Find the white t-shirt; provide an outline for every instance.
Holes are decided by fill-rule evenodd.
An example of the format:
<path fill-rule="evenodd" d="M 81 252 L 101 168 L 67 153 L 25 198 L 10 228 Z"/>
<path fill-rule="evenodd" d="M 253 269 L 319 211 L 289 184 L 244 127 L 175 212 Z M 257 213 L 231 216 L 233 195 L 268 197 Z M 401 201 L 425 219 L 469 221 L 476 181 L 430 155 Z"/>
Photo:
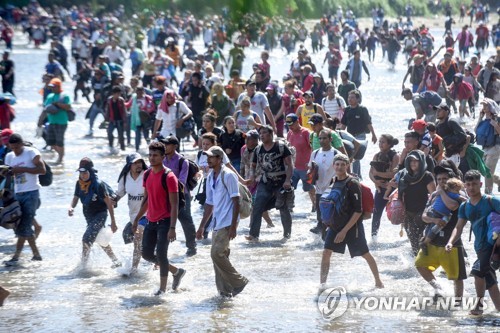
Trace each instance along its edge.
<path fill-rule="evenodd" d="M 123 61 L 125 57 L 125 52 L 119 47 L 118 46 L 113 50 L 111 46 L 109 46 L 105 48 L 104 53 L 109 58 L 110 62 L 123 62 Z"/>
<path fill-rule="evenodd" d="M 269 103 L 267 97 L 261 92 L 255 92 L 254 96 L 251 99 L 251 104 L 250 109 L 258 114 L 261 119 L 262 124 L 266 124 L 266 119 L 264 116 L 264 111 L 266 107 L 269 107 Z M 242 92 L 244 93 L 241 93 L 238 99 L 238 107 L 244 98 L 248 96 L 247 92 Z"/>
<path fill-rule="evenodd" d="M 135 181 L 129 172 L 126 176 L 121 178 L 118 184 L 118 189 L 117 194 L 121 197 L 125 196 L 125 194 L 128 194 L 128 201 L 129 213 L 130 221 L 134 221 L 141 207 L 142 201 L 144 197 L 143 176 L 145 171 L 143 170 L 139 175 Z M 123 179 L 126 178 L 126 181 Z"/>
<path fill-rule="evenodd" d="M 311 155 L 310 160 L 308 165 L 311 166 L 313 159 L 319 167 L 318 174 L 318 179 L 315 186 L 316 188 L 316 194 L 322 194 L 330 187 L 330 183 L 335 174 L 333 163 L 334 157 L 337 152 L 333 147 L 329 151 L 324 151 L 321 147 L 317 152 L 313 151 Z"/>
<path fill-rule="evenodd" d="M 176 102 L 179 103 L 179 116 L 177 119 L 176 115 L 177 111 L 177 107 L 175 103 L 168 107 L 168 113 L 167 113 L 160 109 L 158 111 L 156 114 L 156 120 L 163 120 L 162 127 L 160 133 L 165 138 L 171 135 L 176 135 L 176 124 L 177 120 L 186 115 L 190 112 L 190 110 L 185 103 L 181 101 Z"/>
<path fill-rule="evenodd" d="M 40 152 L 36 148 L 32 147 L 24 147 L 23 152 L 18 156 L 15 155 L 14 152 L 9 152 L 6 156 L 5 160 L 5 164 L 12 167 L 22 167 L 35 168 L 33 161 L 36 156 L 40 156 Z M 40 189 L 38 174 L 33 174 L 25 172 L 25 173 L 16 174 L 14 178 L 15 193 L 20 193 L 32 191 Z"/>
<path fill-rule="evenodd" d="M 322 103 L 322 107 L 325 113 L 329 114 L 332 118 L 337 118 L 341 120 L 343 115 L 343 111 L 346 107 L 346 104 L 343 98 L 344 97 L 338 96 L 337 95 L 331 100 L 329 100 L 328 96 L 323 99 Z"/>

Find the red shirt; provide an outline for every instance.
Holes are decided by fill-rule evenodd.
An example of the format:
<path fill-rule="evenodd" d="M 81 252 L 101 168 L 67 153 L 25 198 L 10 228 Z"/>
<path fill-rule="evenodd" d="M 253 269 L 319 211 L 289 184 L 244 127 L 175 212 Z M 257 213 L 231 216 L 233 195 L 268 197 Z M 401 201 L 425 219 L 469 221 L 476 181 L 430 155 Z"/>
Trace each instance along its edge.
<path fill-rule="evenodd" d="M 312 150 L 309 139 L 310 137 L 310 133 L 305 127 L 301 127 L 300 131 L 295 132 L 291 130 L 288 131 L 287 137 L 287 141 L 296 149 L 296 153 L 295 168 L 300 171 L 308 170 L 307 166 L 311 156 Z"/>
<path fill-rule="evenodd" d="M 151 222 L 156 222 L 162 219 L 168 218 L 171 216 L 170 211 L 170 207 L 168 203 L 168 194 L 165 190 L 162 184 L 162 176 L 165 170 L 162 170 L 156 174 L 155 174 L 152 168 L 147 178 L 143 181 L 143 185 L 146 189 L 148 194 L 148 202 L 147 219 Z M 178 181 L 173 172 L 169 172 L 166 179 L 168 192 L 178 192 Z"/>

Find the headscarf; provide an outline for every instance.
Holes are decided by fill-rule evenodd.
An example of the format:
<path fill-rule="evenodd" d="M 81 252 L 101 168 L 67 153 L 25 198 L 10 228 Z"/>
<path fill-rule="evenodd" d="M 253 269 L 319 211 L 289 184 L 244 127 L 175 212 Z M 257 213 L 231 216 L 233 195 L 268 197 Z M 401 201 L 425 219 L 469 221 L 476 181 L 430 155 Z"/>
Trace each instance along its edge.
<path fill-rule="evenodd" d="M 422 179 L 425 174 L 427 167 L 425 155 L 422 151 L 418 150 L 414 150 L 409 153 L 404 162 L 405 168 L 399 171 L 398 191 L 401 198 L 403 197 L 403 192 L 407 189 L 409 185 L 417 183 Z M 411 160 L 415 156 L 419 162 L 419 170 L 415 173 L 411 170 L 410 165 Z"/>
<path fill-rule="evenodd" d="M 90 173 L 90 178 L 86 181 L 78 180 L 79 190 L 79 196 L 83 205 L 87 205 L 91 202 L 93 197 L 98 191 L 100 186 L 100 182 L 97 176 L 97 170 L 92 168 L 87 171 Z"/>

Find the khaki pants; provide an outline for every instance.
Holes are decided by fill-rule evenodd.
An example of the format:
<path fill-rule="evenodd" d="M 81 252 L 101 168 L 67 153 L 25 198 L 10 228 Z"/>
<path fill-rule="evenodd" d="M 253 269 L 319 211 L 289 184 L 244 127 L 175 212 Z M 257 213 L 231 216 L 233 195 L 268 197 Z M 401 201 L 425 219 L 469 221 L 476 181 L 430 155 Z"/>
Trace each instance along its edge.
<path fill-rule="evenodd" d="M 211 257 L 213 262 L 214 267 L 216 284 L 217 288 L 220 293 L 232 293 L 235 288 L 243 287 L 248 281 L 245 277 L 238 273 L 229 260 L 229 236 L 228 238 L 229 231 L 229 227 L 227 227 L 213 232 L 212 239 Z"/>

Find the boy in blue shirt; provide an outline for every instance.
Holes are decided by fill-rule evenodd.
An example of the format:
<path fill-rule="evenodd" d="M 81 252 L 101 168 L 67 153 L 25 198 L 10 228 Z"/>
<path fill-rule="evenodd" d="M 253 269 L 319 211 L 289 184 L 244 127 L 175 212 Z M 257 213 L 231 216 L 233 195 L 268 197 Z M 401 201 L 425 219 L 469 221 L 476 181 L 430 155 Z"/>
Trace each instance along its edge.
<path fill-rule="evenodd" d="M 460 236 L 467 221 L 471 221 L 471 227 L 475 237 L 474 248 L 478 258 L 473 265 L 471 272 L 475 279 L 476 296 L 480 299 L 475 309 L 471 310 L 470 315 L 482 315 L 483 311 L 483 300 L 486 290 L 488 290 L 491 300 L 497 311 L 500 311 L 500 292 L 498 286 L 495 272 L 490 265 L 490 259 L 493 249 L 493 245 L 488 242 L 487 232 L 488 230 L 487 217 L 493 210 L 500 213 L 500 199 L 496 197 L 489 197 L 481 193 L 482 182 L 481 181 L 481 174 L 476 170 L 470 170 L 464 175 L 465 187 L 470 199 L 460 205 L 458 216 L 458 222 L 446 246 L 446 251 L 451 251 L 454 241 Z M 496 243 L 500 246 L 500 238 L 497 238 Z"/>

